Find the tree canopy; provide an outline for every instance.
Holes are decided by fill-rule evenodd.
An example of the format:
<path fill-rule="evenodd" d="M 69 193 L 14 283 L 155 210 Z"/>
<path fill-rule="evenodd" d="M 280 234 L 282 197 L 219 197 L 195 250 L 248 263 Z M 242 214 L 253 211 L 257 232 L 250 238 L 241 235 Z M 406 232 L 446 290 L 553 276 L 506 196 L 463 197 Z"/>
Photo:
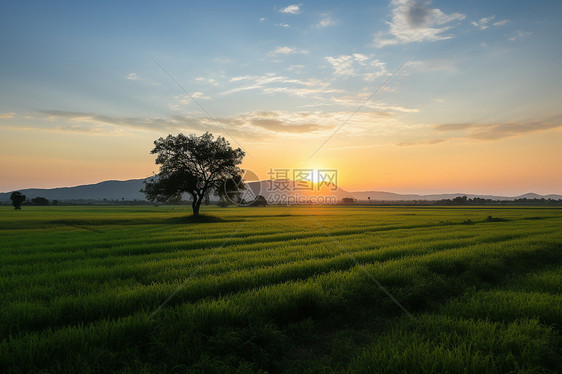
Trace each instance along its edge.
<path fill-rule="evenodd" d="M 244 186 L 241 177 L 242 171 L 239 167 L 245 154 L 240 148 L 233 149 L 228 141 L 219 135 L 216 140 L 212 134 L 208 132 L 200 136 L 192 134 L 186 136 L 180 133 L 176 136 L 169 135 L 165 138 L 160 138 L 154 142 L 155 146 L 151 153 L 157 155 L 155 163 L 161 166 L 158 175 L 145 182 L 145 187 L 142 191 L 150 201 L 170 202 L 180 201 L 183 193 L 188 193 L 192 199 L 193 216 L 198 216 L 201 203 L 212 193 L 222 197 L 229 194 L 234 194 Z"/>
<path fill-rule="evenodd" d="M 20 192 L 18 191 L 14 192 L 11 193 L 10 198 L 15 209 L 17 210 L 21 209 L 21 204 L 26 200 L 26 196 Z"/>

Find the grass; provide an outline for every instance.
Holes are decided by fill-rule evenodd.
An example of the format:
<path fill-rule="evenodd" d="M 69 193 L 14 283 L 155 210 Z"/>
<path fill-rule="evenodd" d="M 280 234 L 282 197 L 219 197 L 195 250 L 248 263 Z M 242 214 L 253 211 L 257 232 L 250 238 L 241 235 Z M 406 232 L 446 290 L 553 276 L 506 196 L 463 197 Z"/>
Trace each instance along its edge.
<path fill-rule="evenodd" d="M 473 207 L 332 207 L 204 208 L 204 217 L 195 221 L 189 218 L 189 207 L 58 207 L 25 207 L 21 212 L 0 206 L 0 337 L 0 371 L 10 373 L 37 372 L 324 372 L 559 372 L 562 368 L 560 331 L 562 318 L 562 208 Z M 407 316 L 373 279 L 381 283 L 414 318 Z"/>

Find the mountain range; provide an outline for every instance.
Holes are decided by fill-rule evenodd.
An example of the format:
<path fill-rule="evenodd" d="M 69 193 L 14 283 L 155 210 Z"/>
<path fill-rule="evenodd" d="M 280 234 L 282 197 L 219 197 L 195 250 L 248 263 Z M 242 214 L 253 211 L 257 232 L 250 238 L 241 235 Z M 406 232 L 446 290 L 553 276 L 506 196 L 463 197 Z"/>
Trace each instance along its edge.
<path fill-rule="evenodd" d="M 286 194 L 294 196 L 301 196 L 306 200 L 312 196 L 316 197 L 321 196 L 325 197 L 334 196 L 340 203 L 342 198 L 349 197 L 354 198 L 359 201 L 386 201 L 409 201 L 418 200 L 432 201 L 444 199 L 451 199 L 458 196 L 466 196 L 470 198 L 480 198 L 496 200 L 509 200 L 525 198 L 530 199 L 562 199 L 562 195 L 557 194 L 541 195 L 530 193 L 517 196 L 503 196 L 476 194 L 458 193 L 420 195 L 416 194 L 401 194 L 379 191 L 362 191 L 350 192 L 340 188 L 336 189 L 334 185 L 328 185 L 310 190 L 287 191 L 286 187 L 292 189 L 296 186 L 292 180 L 265 180 L 246 183 L 252 195 L 263 195 L 268 201 L 275 200 L 276 194 Z M 43 197 L 49 200 L 69 201 L 74 200 L 87 200 L 94 201 L 113 200 L 145 200 L 145 195 L 139 191 L 144 187 L 144 179 L 134 179 L 122 181 L 112 180 L 94 184 L 48 189 L 33 188 L 20 190 L 29 200 L 35 197 Z M 0 202 L 8 203 L 11 192 L 0 193 Z"/>

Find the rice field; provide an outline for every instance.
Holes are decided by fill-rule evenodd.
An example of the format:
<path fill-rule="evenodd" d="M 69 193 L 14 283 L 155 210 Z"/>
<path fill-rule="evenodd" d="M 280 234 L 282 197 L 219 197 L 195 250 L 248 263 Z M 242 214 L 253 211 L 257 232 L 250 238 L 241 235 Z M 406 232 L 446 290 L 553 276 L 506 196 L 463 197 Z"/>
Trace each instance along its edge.
<path fill-rule="evenodd" d="M 373 207 L 359 206 L 235 208 L 202 207 L 203 220 L 191 221 L 189 207 L 25 207 L 20 211 L 0 206 L 0 373 L 50 372 L 193 373 L 305 373 L 403 373 L 561 372 L 562 368 L 561 334 L 562 312 L 562 208 L 472 207 Z"/>

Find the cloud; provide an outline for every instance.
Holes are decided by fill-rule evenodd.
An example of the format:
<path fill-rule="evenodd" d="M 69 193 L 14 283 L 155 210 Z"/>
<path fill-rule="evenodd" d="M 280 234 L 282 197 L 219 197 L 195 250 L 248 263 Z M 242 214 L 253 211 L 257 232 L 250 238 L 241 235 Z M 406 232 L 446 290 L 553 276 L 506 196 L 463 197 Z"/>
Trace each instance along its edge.
<path fill-rule="evenodd" d="M 504 19 L 505 20 L 495 22 L 494 21 L 493 26 L 500 27 L 498 26 L 503 26 L 510 22 L 510 20 Z"/>
<path fill-rule="evenodd" d="M 206 83 L 211 85 L 214 86 L 218 86 L 219 84 L 215 79 L 211 78 L 197 77 L 195 80 L 198 82 Z"/>
<path fill-rule="evenodd" d="M 337 22 L 331 18 L 331 16 L 325 13 L 323 13 L 322 15 L 321 13 L 321 18 L 319 22 L 312 27 L 317 28 L 323 28 L 333 26 L 337 24 Z"/>
<path fill-rule="evenodd" d="M 281 46 L 283 47 L 278 47 L 274 50 L 269 52 L 268 55 L 271 56 L 287 55 L 294 54 L 306 54 L 310 53 L 306 50 L 294 48 L 295 47 Z"/>
<path fill-rule="evenodd" d="M 385 63 L 377 59 L 373 59 L 372 56 L 367 56 L 359 53 L 355 53 L 350 55 L 342 55 L 335 57 L 328 56 L 324 58 L 331 65 L 334 70 L 334 75 L 348 77 L 360 77 L 366 81 L 371 81 L 381 76 L 384 76 L 388 74 Z"/>
<path fill-rule="evenodd" d="M 522 39 L 532 35 L 532 32 L 526 32 L 521 30 L 517 30 L 519 31 L 516 31 L 515 35 L 514 35 L 507 40 L 511 41 L 514 41 Z"/>
<path fill-rule="evenodd" d="M 489 26 L 489 22 L 493 20 L 495 17 L 493 14 L 492 16 L 481 18 L 480 20 L 476 21 L 471 21 L 471 24 L 481 30 L 486 30 Z"/>
<path fill-rule="evenodd" d="M 455 123 L 451 124 L 442 124 L 434 126 L 434 129 L 438 131 L 452 131 L 463 130 L 468 129 L 474 127 L 483 126 L 483 125 L 472 123 Z"/>
<path fill-rule="evenodd" d="M 95 113 L 66 111 L 62 110 L 42 110 L 34 112 L 33 116 L 20 125 L 12 123 L 2 125 L 0 121 L 0 127 L 26 131 L 40 131 L 78 133 L 87 133 L 95 135 L 126 135 L 131 130 L 149 131 L 159 134 L 176 133 L 181 132 L 188 133 L 210 131 L 227 136 L 231 135 L 240 140 L 251 141 L 271 141 L 278 137 L 295 138 L 293 137 L 316 139 L 320 136 L 329 136 L 335 128 L 346 122 L 353 114 L 353 118 L 342 130 L 347 136 L 358 137 L 373 135 L 395 134 L 404 130 L 404 125 L 389 113 L 379 112 L 363 112 L 343 111 L 333 112 L 311 111 L 257 111 L 241 113 L 226 117 L 207 118 L 195 112 L 184 115 L 171 115 L 164 117 L 128 117 L 114 116 Z"/>
<path fill-rule="evenodd" d="M 324 127 L 317 124 L 312 124 L 290 125 L 285 123 L 279 120 L 273 119 L 253 119 L 251 122 L 252 125 L 260 127 L 275 132 L 307 133 L 311 132 L 322 129 Z"/>
<path fill-rule="evenodd" d="M 334 129 L 349 119 L 352 112 L 348 111 L 334 112 L 307 111 L 299 112 L 276 111 L 257 111 L 242 114 L 236 117 L 237 122 L 243 124 L 248 129 L 251 127 L 265 134 L 273 134 L 290 136 L 296 134 L 313 138 L 320 135 L 327 136 L 332 133 Z M 379 113 L 367 112 L 358 112 L 354 117 L 352 122 L 341 131 L 353 136 L 363 136 L 364 134 L 381 133 L 383 127 L 388 127 L 388 123 L 392 122 L 393 119 Z"/>
<path fill-rule="evenodd" d="M 457 70 L 456 66 L 449 60 L 443 59 L 429 59 L 427 60 L 409 60 L 405 68 L 407 70 L 412 70 L 424 72 L 439 71 L 444 71 L 453 72 Z"/>
<path fill-rule="evenodd" d="M 29 124 L 21 126 L 21 125 L 16 126 L 12 125 L 6 126 L 1 127 L 12 130 L 27 131 L 38 131 L 72 133 L 88 134 L 97 135 L 119 135 L 123 134 L 123 131 L 117 128 L 109 129 L 98 126 L 69 125 L 65 126 L 54 126 L 56 127 L 48 126 L 43 126 L 39 124 Z"/>
<path fill-rule="evenodd" d="M 401 146 L 405 146 L 424 145 L 429 145 L 438 144 L 446 141 L 446 139 L 426 139 L 428 140 L 423 140 L 415 142 L 406 142 L 398 143 L 395 145 Z"/>
<path fill-rule="evenodd" d="M 326 94 L 331 93 L 344 92 L 340 90 L 329 88 L 329 83 L 316 79 L 311 78 L 304 80 L 289 78 L 284 76 L 280 76 L 274 73 L 269 73 L 259 76 L 240 76 L 231 78 L 229 82 L 243 83 L 239 86 L 228 90 L 221 93 L 221 95 L 228 95 L 234 93 L 243 91 L 260 89 L 264 93 L 286 93 L 302 97 L 304 96 Z"/>
<path fill-rule="evenodd" d="M 481 140 L 497 140 L 521 135 L 529 133 L 554 129 L 562 127 L 562 115 L 560 115 L 540 120 L 524 122 L 510 122 L 486 124 L 474 123 L 464 123 L 442 124 L 434 126 L 434 129 L 440 132 L 464 132 L 459 136 L 455 136 L 458 138 Z"/>
<path fill-rule="evenodd" d="M 207 131 L 211 125 L 217 125 L 214 120 L 206 117 L 173 115 L 165 118 L 120 117 L 91 113 L 54 110 L 43 110 L 37 112 L 42 120 L 56 123 L 56 126 L 28 126 L 29 129 L 40 129 L 48 131 L 56 131 L 107 134 L 115 134 L 120 129 L 126 128 L 138 130 L 167 131 Z M 259 128 L 272 133 L 297 133 L 304 134 L 334 127 L 333 126 L 314 123 L 314 117 L 307 113 L 294 113 L 273 111 L 271 112 L 255 112 L 245 113 L 225 118 L 217 118 L 217 122 L 230 131 L 240 136 L 252 136 L 260 133 Z"/>
<path fill-rule="evenodd" d="M 284 23 L 279 23 L 275 24 L 276 26 L 284 28 L 288 28 L 292 27 L 288 24 Z"/>
<path fill-rule="evenodd" d="M 451 34 L 442 34 L 446 31 L 452 28 L 452 26 L 445 26 L 445 24 L 464 19 L 466 15 L 459 13 L 455 13 L 448 15 L 436 8 L 430 8 L 431 1 L 427 0 L 393 0 L 390 4 L 394 7 L 392 11 L 392 21 L 387 23 L 389 27 L 388 32 L 381 32 L 375 35 L 375 45 L 378 47 L 383 47 L 387 45 L 411 43 L 412 42 L 433 41 L 449 39 L 453 37 Z"/>
<path fill-rule="evenodd" d="M 481 30 L 485 30 L 492 26 L 496 27 L 503 26 L 510 22 L 510 21 L 506 19 L 499 21 L 498 21 L 491 23 L 495 18 L 494 14 L 492 16 L 481 18 L 480 20 L 476 21 L 471 21 L 470 23 L 474 26 Z"/>
<path fill-rule="evenodd" d="M 304 65 L 292 65 L 285 69 L 292 71 L 294 70 L 297 71 L 298 71 L 304 68 Z"/>
<path fill-rule="evenodd" d="M 206 99 L 207 101 L 211 97 L 206 95 L 201 92 L 194 92 L 189 95 L 178 95 L 173 97 L 176 101 L 176 102 L 168 104 L 168 107 L 173 110 L 180 110 L 185 106 L 189 104 L 195 99 L 195 100 L 200 99 Z"/>
<path fill-rule="evenodd" d="M 0 113 L 0 119 L 9 119 L 14 117 L 15 115 L 15 113 Z"/>
<path fill-rule="evenodd" d="M 143 84 L 148 84 L 154 86 L 160 86 L 161 84 L 162 83 L 153 82 L 149 79 L 140 77 L 137 73 L 129 73 L 125 78 L 128 80 L 134 81 L 143 82 Z"/>
<path fill-rule="evenodd" d="M 331 97 L 330 100 L 334 103 L 345 106 L 357 108 L 360 105 L 365 108 L 368 108 L 377 110 L 378 115 L 385 116 L 392 116 L 391 112 L 412 113 L 416 113 L 420 110 L 416 108 L 410 108 L 398 105 L 393 105 L 381 102 L 377 102 L 371 101 L 365 103 L 365 99 L 372 93 L 369 92 L 363 92 L 356 95 L 348 95 L 336 97 Z"/>
<path fill-rule="evenodd" d="M 202 130 L 204 129 L 199 119 L 174 115 L 167 118 L 119 117 L 92 113 L 54 110 L 41 110 L 36 112 L 43 116 L 41 119 L 60 123 L 61 120 L 74 126 L 79 125 L 92 125 L 99 129 L 99 126 L 111 126 L 142 130 L 155 130 L 157 131 L 177 129 L 193 129 Z M 84 131 L 88 127 L 81 127 Z M 65 127 L 57 127 L 61 129 Z"/>
<path fill-rule="evenodd" d="M 491 123 L 450 123 L 434 125 L 431 127 L 438 133 L 433 137 L 411 141 L 398 143 L 397 146 L 409 146 L 437 144 L 452 140 L 487 141 L 494 141 L 521 136 L 532 133 L 558 129 L 562 128 L 562 115 L 551 117 L 533 121 L 509 122 Z"/>
<path fill-rule="evenodd" d="M 281 9 L 280 10 L 281 13 L 291 14 L 295 15 L 300 13 L 301 9 L 300 6 L 303 4 L 293 4 Z"/>

